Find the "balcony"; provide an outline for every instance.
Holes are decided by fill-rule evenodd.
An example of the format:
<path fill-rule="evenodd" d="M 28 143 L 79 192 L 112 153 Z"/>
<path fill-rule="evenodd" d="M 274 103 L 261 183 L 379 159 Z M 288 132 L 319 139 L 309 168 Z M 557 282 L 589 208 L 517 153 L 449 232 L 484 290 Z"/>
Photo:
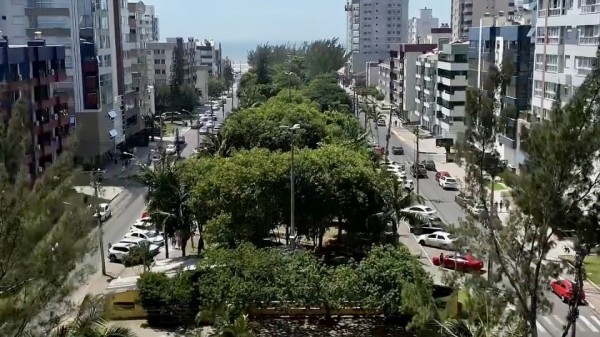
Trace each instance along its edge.
<path fill-rule="evenodd" d="M 437 78 L 437 82 L 443 84 L 447 86 L 456 87 L 465 87 L 468 85 L 466 76 L 454 76 L 454 78 L 451 78 L 438 76 Z"/>
<path fill-rule="evenodd" d="M 46 85 L 53 82 L 54 81 L 53 70 L 45 69 L 39 69 L 38 73 L 36 75 L 34 70 L 34 81 L 35 85 Z"/>
<path fill-rule="evenodd" d="M 597 4 L 583 5 L 581 7 L 581 13 L 584 14 L 589 14 L 600 13 L 600 3 L 595 3 Z"/>
<path fill-rule="evenodd" d="M 456 91 L 453 93 L 451 93 L 443 90 L 441 96 L 443 100 L 450 102 L 463 102 L 466 100 L 466 96 L 465 91 Z"/>
<path fill-rule="evenodd" d="M 499 143 L 505 146 L 509 146 L 512 149 L 516 149 L 517 142 L 507 136 L 500 134 L 497 138 Z"/>
<path fill-rule="evenodd" d="M 52 69 L 54 70 L 55 80 L 57 82 L 65 82 L 67 79 L 67 74 L 66 69 Z"/>

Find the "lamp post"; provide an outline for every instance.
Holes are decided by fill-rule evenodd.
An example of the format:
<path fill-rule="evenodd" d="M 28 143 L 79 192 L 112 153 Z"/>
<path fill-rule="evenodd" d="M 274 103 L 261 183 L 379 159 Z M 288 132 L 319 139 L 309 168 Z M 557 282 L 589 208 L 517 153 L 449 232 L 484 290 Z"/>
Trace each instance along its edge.
<path fill-rule="evenodd" d="M 290 237 L 291 245 L 292 250 L 296 248 L 296 239 L 295 216 L 295 189 L 294 166 L 294 156 L 295 134 L 296 130 L 300 129 L 300 124 L 294 124 L 293 126 L 281 125 L 280 128 L 286 129 L 290 131 L 292 135 L 291 146 L 291 154 L 290 177 L 290 233 Z"/>
<path fill-rule="evenodd" d="M 102 275 L 107 276 L 106 269 L 105 254 L 104 249 L 103 234 L 102 221 L 99 204 L 99 190 L 101 187 L 103 176 L 105 171 L 99 169 L 95 170 L 89 171 L 90 177 L 90 183 L 94 190 L 95 206 L 95 216 L 99 233 L 99 241 L 98 243 L 100 252 L 101 266 Z"/>

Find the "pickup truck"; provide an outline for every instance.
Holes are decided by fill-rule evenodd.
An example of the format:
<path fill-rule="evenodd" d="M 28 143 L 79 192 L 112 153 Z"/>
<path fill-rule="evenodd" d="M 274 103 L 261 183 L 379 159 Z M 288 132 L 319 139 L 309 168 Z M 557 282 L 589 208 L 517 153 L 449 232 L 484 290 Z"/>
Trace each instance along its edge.
<path fill-rule="evenodd" d="M 427 170 L 424 165 L 414 163 L 416 164 L 411 165 L 411 174 L 412 176 L 418 178 L 416 179 L 423 178 L 427 178 Z"/>

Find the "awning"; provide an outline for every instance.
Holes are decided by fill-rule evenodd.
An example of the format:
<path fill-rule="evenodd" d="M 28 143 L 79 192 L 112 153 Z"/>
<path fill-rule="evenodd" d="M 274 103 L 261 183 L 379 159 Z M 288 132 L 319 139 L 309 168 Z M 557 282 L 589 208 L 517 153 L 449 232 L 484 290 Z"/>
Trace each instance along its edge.
<path fill-rule="evenodd" d="M 112 138 L 116 138 L 118 134 L 117 130 L 113 129 L 112 128 L 109 132 L 110 137 Z"/>

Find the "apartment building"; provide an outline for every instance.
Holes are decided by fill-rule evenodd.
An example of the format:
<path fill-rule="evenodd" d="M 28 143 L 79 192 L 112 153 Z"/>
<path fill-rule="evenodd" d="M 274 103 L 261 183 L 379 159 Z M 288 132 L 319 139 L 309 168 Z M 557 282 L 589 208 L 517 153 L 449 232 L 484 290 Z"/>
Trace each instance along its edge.
<path fill-rule="evenodd" d="M 419 17 L 414 17 L 410 19 L 409 24 L 409 32 L 408 43 L 412 44 L 425 43 L 424 41 L 427 35 L 430 34 L 432 28 L 435 28 L 439 26 L 439 18 L 433 17 L 433 13 L 432 9 L 425 8 L 423 9 L 419 9 L 420 13 Z"/>
<path fill-rule="evenodd" d="M 0 26 L 11 41 L 18 44 L 24 44 L 37 31 L 41 31 L 48 44 L 65 45 L 66 81 L 57 84 L 57 91 L 69 96 L 69 111 L 73 116 L 80 131 L 78 140 L 77 155 L 82 161 L 99 162 L 115 157 L 117 146 L 137 132 L 140 123 L 138 111 L 135 107 L 135 95 L 131 94 L 133 87 L 131 76 L 131 56 L 130 51 L 133 47 L 129 35 L 127 1 L 121 0 L 76 1 L 53 0 L 30 0 L 26 1 L 0 1 L 3 18 L 0 22 Z"/>
<path fill-rule="evenodd" d="M 452 30 L 448 24 L 443 24 L 439 27 L 431 28 L 430 32 L 426 35 L 425 39 L 420 43 L 430 44 L 441 45 L 449 43 L 452 41 Z"/>
<path fill-rule="evenodd" d="M 518 167 L 524 160 L 520 147 L 518 135 L 518 119 L 523 117 L 531 107 L 531 97 L 534 53 L 535 45 L 530 35 L 532 25 L 522 25 L 515 21 L 513 17 L 500 16 L 484 18 L 482 27 L 474 27 L 470 28 L 469 68 L 468 81 L 470 87 L 476 88 L 486 81 L 490 69 L 494 68 L 501 69 L 503 61 L 512 63 L 514 67 L 511 81 L 501 101 L 500 108 L 508 115 L 506 129 L 497 137 L 496 148 L 502 160 L 507 160 L 509 167 L 516 171 Z"/>
<path fill-rule="evenodd" d="M 458 40 L 467 41 L 469 37 L 469 28 L 471 27 L 480 25 L 480 20 L 487 13 L 493 16 L 501 12 L 508 16 L 511 16 L 515 14 L 515 0 L 451 0 L 451 25 L 453 34 L 452 36 L 454 41 Z"/>
<path fill-rule="evenodd" d="M 131 68 L 132 84 L 133 88 L 136 93 L 136 108 L 140 110 L 140 115 L 155 115 L 151 105 L 153 98 L 149 90 L 148 76 L 147 75 L 149 70 L 147 50 L 147 42 L 158 41 L 158 31 L 157 22 L 154 6 L 147 5 L 140 1 L 135 3 L 128 3 L 129 20 L 129 30 L 130 38 L 134 44 L 134 48 L 130 50 L 130 56 L 132 60 Z M 143 127 L 142 122 L 139 127 Z"/>
<path fill-rule="evenodd" d="M 147 46 L 148 82 L 155 87 L 159 87 L 163 85 L 168 85 L 170 80 L 175 48 L 180 48 L 184 56 L 184 77 L 183 81 L 193 85 L 196 81 L 196 70 L 198 62 L 196 59 L 196 41 L 192 38 L 185 39 L 181 37 L 175 38 L 167 38 L 165 42 L 150 41 L 145 45 Z"/>
<path fill-rule="evenodd" d="M 378 88 L 385 96 L 385 102 L 397 110 L 404 119 L 415 121 L 419 120 L 418 116 L 414 116 L 416 91 L 415 87 L 416 83 L 416 69 L 415 64 L 418 57 L 433 50 L 438 46 L 433 44 L 394 44 L 390 53 L 393 69 L 390 65 L 390 58 L 383 62 L 379 63 Z"/>
<path fill-rule="evenodd" d="M 422 127 L 431 132 L 433 136 L 440 136 L 444 138 L 451 138 L 455 141 L 463 139 L 465 128 L 465 110 L 468 68 L 468 53 L 469 43 L 457 42 L 446 44 L 430 53 L 419 56 L 416 62 L 416 84 L 415 107 L 414 114 L 419 117 Z"/>
<path fill-rule="evenodd" d="M 220 76 L 222 72 L 223 61 L 222 56 L 221 44 L 216 42 L 212 40 L 204 39 L 196 43 L 196 52 L 199 65 L 209 70 L 209 75 L 214 76 Z"/>
<path fill-rule="evenodd" d="M 71 146 L 70 138 L 74 125 L 74 121 L 68 113 L 68 99 L 66 95 L 58 93 L 55 89 L 57 82 L 66 80 L 65 57 L 65 46 L 48 45 L 39 33 L 34 39 L 27 41 L 25 45 L 10 45 L 6 37 L 0 37 L 0 116 L 9 116 L 15 103 L 20 99 L 27 103 L 31 120 L 31 135 L 32 139 L 29 150 L 22 155 L 26 157 L 25 161 L 29 166 L 29 172 L 32 179 L 44 171 L 60 154 Z"/>
<path fill-rule="evenodd" d="M 355 74 L 366 72 L 366 62 L 384 59 L 388 57 L 392 43 L 407 43 L 408 39 L 409 17 L 408 19 L 409 0 L 348 0 L 345 8 L 347 15 L 347 48 L 350 55 L 350 60 L 346 66 L 346 71 Z"/>

